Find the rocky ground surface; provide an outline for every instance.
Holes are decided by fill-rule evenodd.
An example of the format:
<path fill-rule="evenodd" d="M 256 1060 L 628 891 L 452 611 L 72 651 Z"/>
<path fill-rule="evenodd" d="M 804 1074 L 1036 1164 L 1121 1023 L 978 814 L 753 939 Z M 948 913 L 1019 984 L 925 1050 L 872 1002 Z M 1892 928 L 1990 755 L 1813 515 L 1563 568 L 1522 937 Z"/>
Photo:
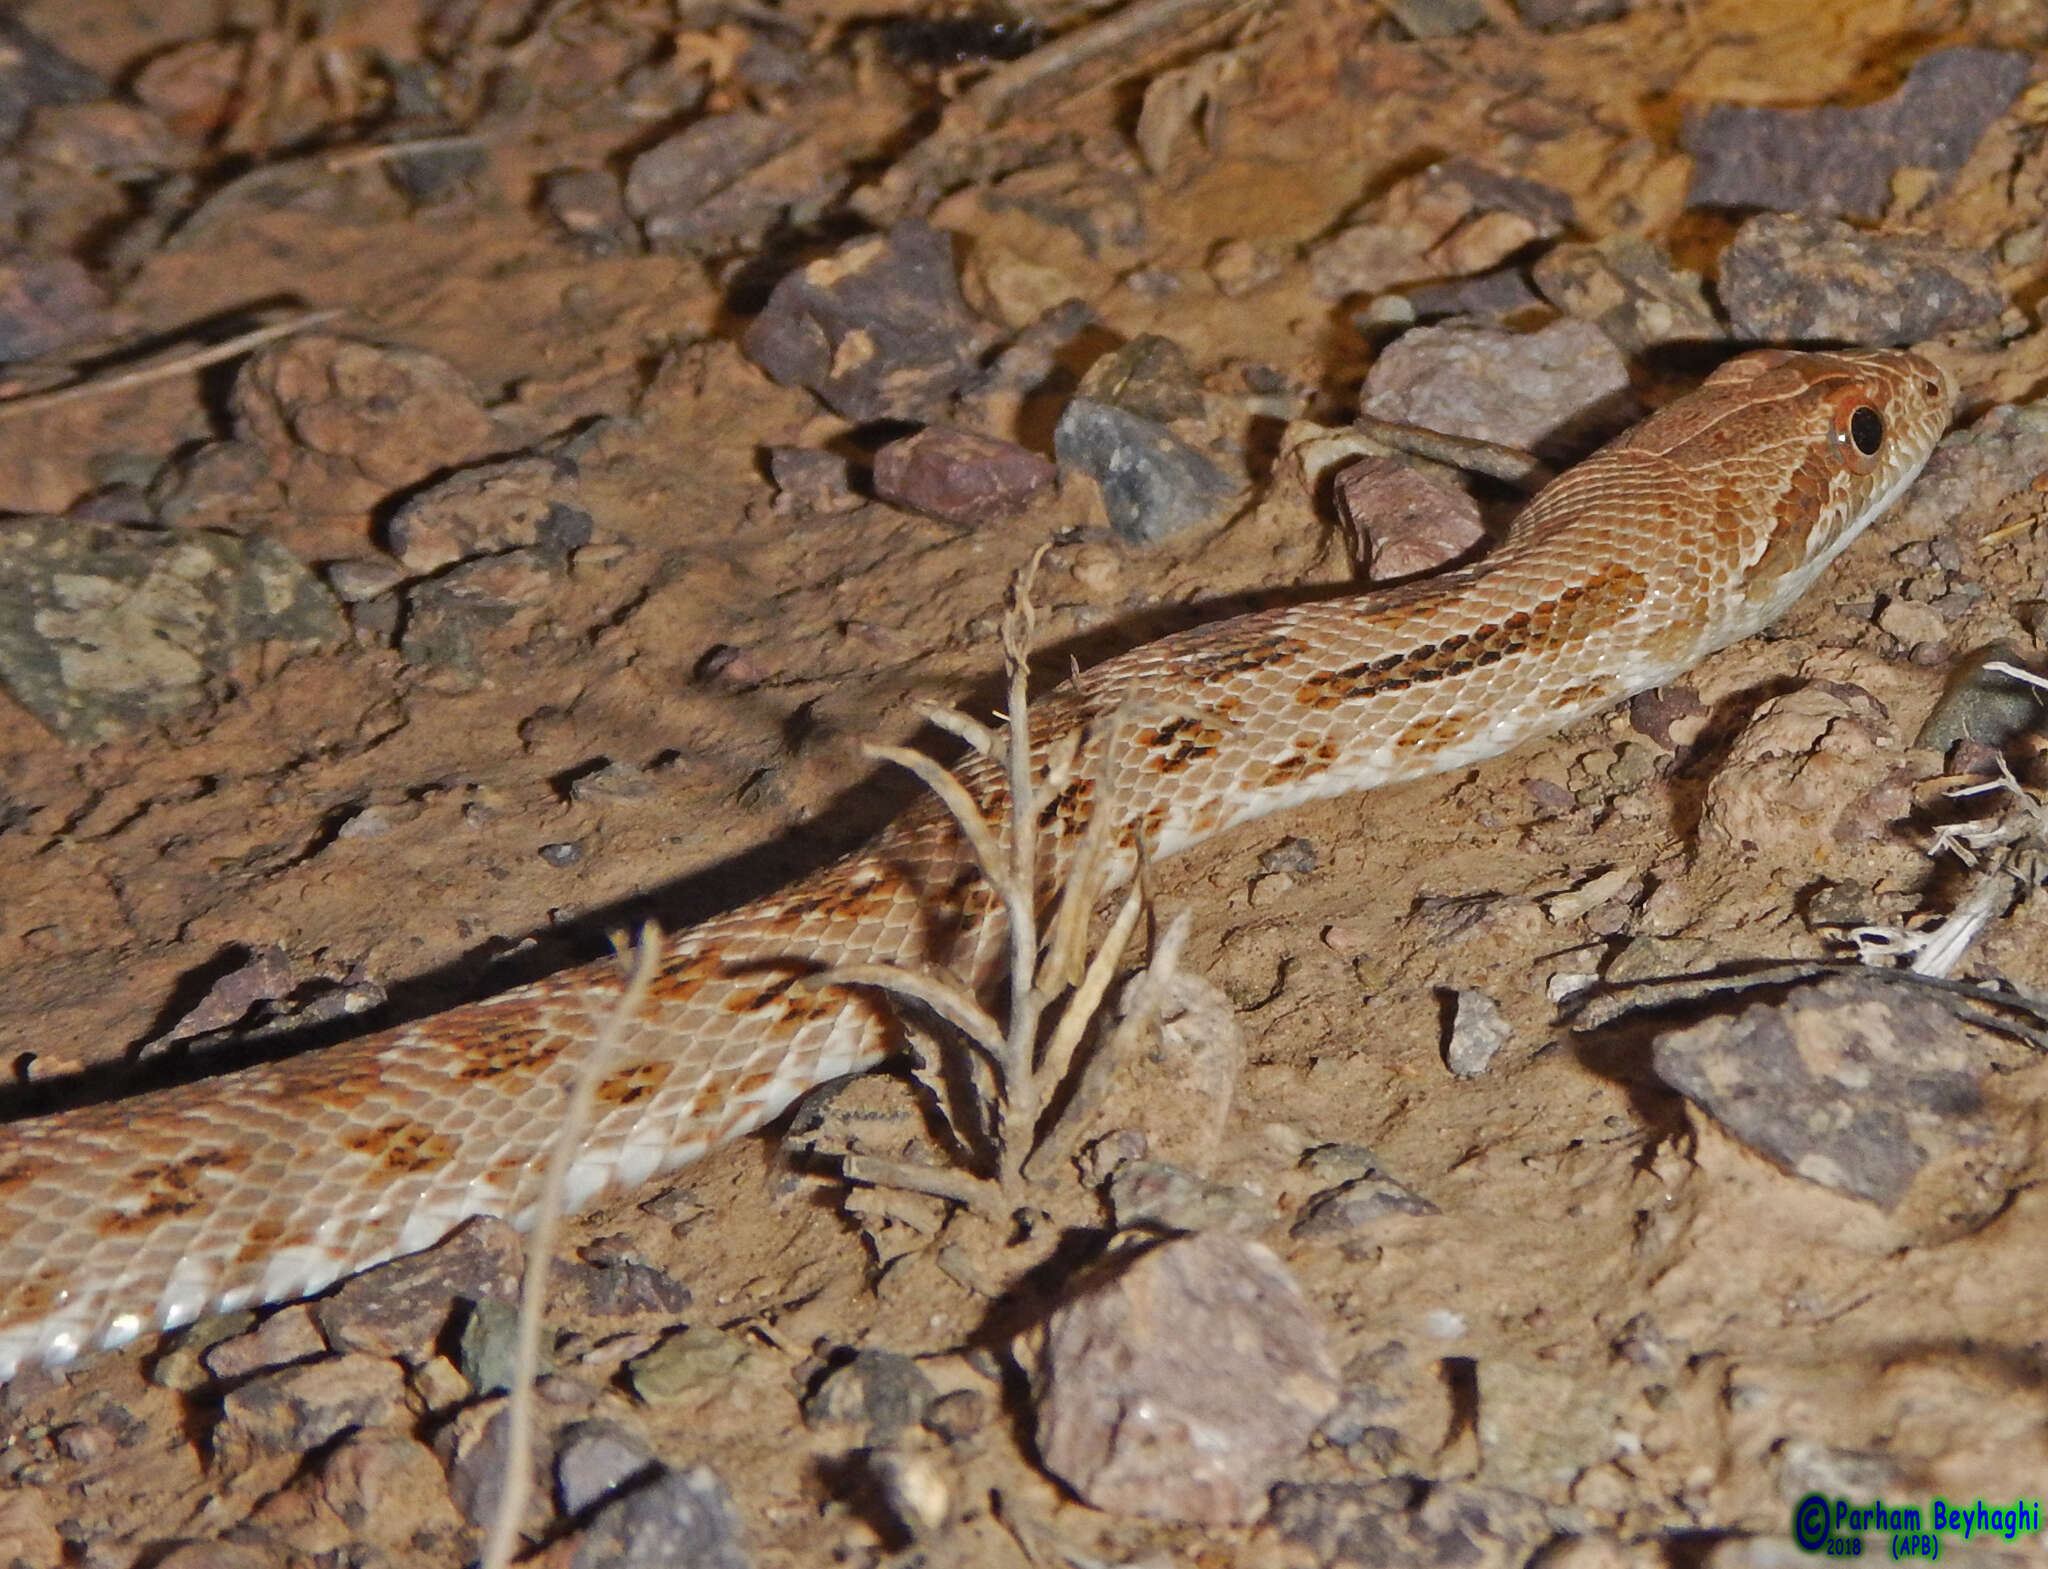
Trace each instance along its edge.
<path fill-rule="evenodd" d="M 916 793 L 857 743 L 935 741 L 920 704 L 996 702 L 1004 589 L 1039 549 L 1037 667 L 1045 677 L 1244 604 L 1410 575 L 1483 548 L 1513 492 L 1363 447 L 1353 416 L 1427 424 L 1568 463 L 1749 341 L 1930 343 L 1964 388 L 1960 422 L 1918 486 L 1779 626 L 1659 692 L 1482 767 L 1270 819 L 1159 866 L 1156 907 L 1192 915 L 1181 980 L 1121 1084 L 1023 1217 L 847 1182 L 818 1146 L 945 1164 L 908 1080 L 879 1077 L 568 1226 L 550 1268 L 524 1549 L 546 1564 L 1757 1565 L 1793 1562 L 1799 1500 L 2009 1506 L 2043 1491 L 2048 986 L 2036 697 L 1988 664 L 2037 661 L 2046 627 L 2048 108 L 2035 6 L 1918 1 L 1140 0 L 1115 11 L 889 12 L 827 0 L 347 0 L 325 5 L 30 3 L 0 50 L 0 506 L 0 1022 L 13 1115 L 430 1013 L 589 956 L 642 915 L 676 931 L 849 849 Z M 508 1473 L 506 1388 L 523 1244 L 483 1221 L 310 1303 L 217 1318 L 0 1389 L 0 1564 L 172 1568 L 471 1563 Z M 1951 1561 L 2034 1561 L 2039 1518 L 2016 1536 L 1939 1537 Z"/>

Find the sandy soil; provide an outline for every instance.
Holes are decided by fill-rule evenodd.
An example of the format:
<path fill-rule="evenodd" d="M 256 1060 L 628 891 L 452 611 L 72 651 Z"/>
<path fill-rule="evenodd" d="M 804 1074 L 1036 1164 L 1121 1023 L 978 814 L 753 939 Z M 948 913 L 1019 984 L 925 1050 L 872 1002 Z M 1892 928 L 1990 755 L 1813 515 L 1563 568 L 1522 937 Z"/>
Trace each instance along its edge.
<path fill-rule="evenodd" d="M 1618 1562 L 1692 1561 L 1722 1536 L 1779 1535 L 1808 1486 L 1906 1497 L 2037 1497 L 2047 1466 L 2038 1067 L 1999 1081 L 2008 1201 L 1957 1235 L 1916 1210 L 1888 1216 L 1767 1165 L 1646 1075 L 1646 1024 L 1572 1035 L 1552 993 L 1627 956 L 1633 976 L 1833 952 L 1813 908 L 1830 888 L 1870 920 L 1940 909 L 1951 880 L 1927 856 L 1914 793 L 1942 764 L 1909 744 L 1950 673 L 1873 626 L 1872 605 L 1919 574 L 1901 553 L 1949 537 L 1985 597 L 1949 630 L 1955 652 L 2025 631 L 2048 562 L 2029 520 L 2037 497 L 1985 494 L 1879 525 L 1774 633 L 1709 660 L 1691 682 L 1709 721 L 1678 755 L 1617 712 L 1469 772 L 1296 812 L 1216 840 L 1160 869 L 1160 905 L 1194 912 L 1189 959 L 1237 1004 L 1251 1047 L 1213 1175 L 1252 1186 L 1347 1378 L 1382 1391 L 1393 1450 L 1320 1443 L 1288 1475 L 1310 1483 L 1415 1476 L 1524 1494 Z M 489 133 L 484 167 L 454 199 L 412 208 L 371 168 L 322 173 L 225 209 L 140 258 L 117 298 L 139 337 L 269 298 L 347 310 L 340 330 L 441 355 L 485 391 L 503 451 L 603 418 L 581 462 L 596 538 L 540 606 L 489 644 L 480 684 L 460 690 L 366 634 L 324 655 L 252 657 L 216 706 L 94 748 L 63 745 L 19 712 L 0 719 L 0 1042 L 21 1083 L 119 1061 L 167 1029 L 246 951 L 280 946 L 294 981 L 373 979 L 407 1017 L 595 952 L 622 918 L 652 910 L 672 929 L 773 887 L 886 822 L 913 787 L 860 759 L 855 739 L 915 737 L 922 698 L 987 708 L 999 670 L 994 614 L 1010 575 L 1043 540 L 1046 668 L 1102 655 L 1235 591 L 1346 580 L 1339 542 L 1309 508 L 1267 505 L 1211 536 L 1143 550 L 1112 543 L 1075 493 L 969 532 L 870 502 L 833 517 L 778 514 L 761 449 L 838 441 L 848 427 L 743 359 L 731 281 L 687 256 L 584 254 L 534 209 L 539 175 L 615 158 L 651 135 L 604 86 L 619 59 L 664 29 L 716 52 L 717 27 L 606 4 L 577 9 L 527 61 L 530 97 Z M 1226 47 L 1242 66 L 1211 133 L 1154 176 L 1117 147 L 1135 101 L 1106 91 L 1057 107 L 1073 147 L 1035 172 L 1047 199 L 969 186 L 932 212 L 979 268 L 1026 261 L 1098 310 L 1107 338 L 1165 333 L 1219 384 L 1261 365 L 1339 405 L 1369 355 L 1343 309 L 1314 296 L 1298 248 L 1395 175 L 1461 152 L 1568 192 L 1587 236 L 1628 228 L 1666 237 L 1682 265 L 1710 260 L 1726 232 L 1684 210 L 1683 105 L 1874 98 L 1958 19 L 1934 4 L 1709 0 L 1559 34 L 1401 42 L 1367 8 L 1309 5 L 1249 15 Z M 1007 1278 L 1003 1237 L 956 1219 L 882 1264 L 829 1176 L 793 1170 L 764 1137 L 684 1174 L 699 1215 L 681 1227 L 623 1194 L 572 1227 L 568 1248 L 613 1235 L 692 1291 L 691 1322 L 735 1336 L 738 1367 L 686 1399 L 650 1406 L 592 1375 L 592 1408 L 623 1413 L 673 1466 L 713 1465 L 761 1566 L 881 1561 L 901 1545 L 846 1477 L 860 1434 L 803 1417 L 805 1385 L 838 1347 L 916 1356 L 939 1388 L 981 1388 L 994 1413 L 966 1440 L 927 1443 L 952 1504 L 907 1562 L 1047 1562 L 1316 1562 L 1270 1529 L 1207 1532 L 1092 1512 L 1036 1468 L 1007 1359 L 1012 1320 L 970 1282 Z M 438 1500 L 389 1481 L 371 1524 L 320 1511 L 318 1463 L 226 1465 L 207 1445 L 216 1405 L 151 1383 L 156 1342 L 14 1387 L 0 1411 L 0 1560 L 130 1565 L 233 1533 L 258 1563 L 461 1563 L 477 1540 Z M 169 380 L 0 425 L 0 503 L 61 511 L 124 457 L 155 460 L 223 430 L 218 373 Z M 1898 218 L 1999 258 L 2001 237 L 2038 226 L 2039 127 L 2023 108 L 1998 121 L 1963 174 Z M 1357 1144 L 1438 1210 L 1330 1241 L 1291 1238 L 1307 1148 Z M 81 61 L 117 79 L 147 52 L 209 31 L 212 8 L 38 5 L 25 18 Z M 2047 355 L 2034 331 L 1956 346 L 1969 416 L 2034 393 Z M 849 80 L 836 144 L 879 158 L 901 139 L 920 90 L 877 70 Z M 1487 992 L 1513 1031 L 1490 1073 L 1461 1081 L 1443 1066 L 1447 990 Z M 1990 928 L 1964 973 L 2046 987 L 2038 901 Z M 1817 683 L 1860 690 L 1785 751 L 1742 741 L 1768 698 Z M 288 519 L 279 538 L 312 564 L 374 556 L 374 523 L 359 513 Z M 418 53 L 404 6 L 336 15 L 324 39 L 343 61 L 374 41 Z M 1205 269 L 1218 243 L 1247 238 L 1279 258 L 1270 283 L 1227 299 Z M 575 795 L 567 783 L 606 759 L 646 770 L 639 796 Z M 1269 874 L 1260 857 L 1290 837 L 1313 845 L 1313 870 Z M 2031 310 L 2040 268 L 2001 263 L 2000 283 Z M 739 649 L 754 680 L 707 678 L 706 654 Z M 793 0 L 801 35 L 857 13 Z M 1112 200 L 1138 221 L 1092 228 L 1078 217 Z M 410 1437 L 446 1419 L 415 1391 Z"/>

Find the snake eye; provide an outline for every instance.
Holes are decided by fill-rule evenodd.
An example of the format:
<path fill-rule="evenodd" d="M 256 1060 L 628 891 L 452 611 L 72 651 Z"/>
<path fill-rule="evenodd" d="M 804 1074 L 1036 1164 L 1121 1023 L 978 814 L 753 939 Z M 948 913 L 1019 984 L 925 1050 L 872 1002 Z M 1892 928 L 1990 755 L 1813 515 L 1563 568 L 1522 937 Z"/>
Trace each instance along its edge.
<path fill-rule="evenodd" d="M 1877 409 L 1859 398 L 1845 399 L 1836 409 L 1832 432 L 1835 449 L 1845 467 L 1858 474 L 1867 473 L 1874 469 L 1886 435 L 1885 421 Z"/>

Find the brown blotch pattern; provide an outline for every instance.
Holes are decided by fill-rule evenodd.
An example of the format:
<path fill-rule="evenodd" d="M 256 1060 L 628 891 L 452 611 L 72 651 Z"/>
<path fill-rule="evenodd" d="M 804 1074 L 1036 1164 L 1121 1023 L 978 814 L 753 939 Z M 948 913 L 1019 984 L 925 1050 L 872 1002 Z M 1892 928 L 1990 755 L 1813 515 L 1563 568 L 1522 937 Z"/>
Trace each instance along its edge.
<path fill-rule="evenodd" d="M 275 1220 L 259 1217 L 251 1222 L 234 1257 L 237 1265 L 259 1265 L 267 1261 L 278 1249 L 284 1241 L 285 1227 Z"/>
<path fill-rule="evenodd" d="M 1640 572 L 1614 563 L 1529 611 L 1518 611 L 1498 621 L 1396 654 L 1312 674 L 1297 688 L 1296 701 L 1312 709 L 1327 710 L 1349 700 L 1382 696 L 1471 673 L 1513 657 L 1538 654 L 1581 640 L 1593 628 L 1608 625 L 1644 594 L 1646 584 Z"/>
<path fill-rule="evenodd" d="M 345 1135 L 341 1141 L 344 1147 L 377 1163 L 394 1174 L 410 1174 L 437 1169 L 446 1165 L 455 1157 L 455 1146 L 449 1138 L 409 1119 L 396 1119 L 371 1129 L 355 1130 Z"/>
<path fill-rule="evenodd" d="M 905 886 L 902 877 L 882 866 L 863 871 L 856 879 L 823 879 L 804 890 L 776 900 L 778 909 L 785 917 L 806 917 L 815 915 L 859 921 L 878 906 L 891 903 Z"/>
<path fill-rule="evenodd" d="M 1424 716 L 1406 726 L 1397 738 L 1396 746 L 1424 753 L 1432 753 L 1465 738 L 1469 727 L 1467 720 L 1450 714 Z"/>
<path fill-rule="evenodd" d="M 567 1042 L 562 1034 L 541 1024 L 486 1019 L 478 1021 L 465 1048 L 464 1062 L 457 1075 L 464 1080 L 479 1081 L 512 1073 L 546 1068 L 560 1054 Z"/>
<path fill-rule="evenodd" d="M 1166 775 L 1181 772 L 1198 760 L 1215 755 L 1224 738 L 1223 732 L 1193 716 L 1179 716 L 1137 733 L 1135 740 L 1152 755 L 1145 765 L 1154 772 Z"/>
<path fill-rule="evenodd" d="M 1295 745 L 1297 750 L 1270 764 L 1261 784 L 1267 787 L 1275 787 L 1325 772 L 1339 757 L 1339 747 L 1333 738 L 1320 738 L 1305 735 L 1297 738 Z"/>
<path fill-rule="evenodd" d="M 1039 815 L 1039 827 L 1048 829 L 1057 824 L 1065 835 L 1072 836 L 1084 829 L 1092 814 L 1096 783 L 1091 775 L 1081 774 L 1073 779 L 1045 804 Z"/>
<path fill-rule="evenodd" d="M 669 1075 L 667 1066 L 645 1061 L 611 1073 L 600 1080 L 595 1093 L 600 1100 L 610 1105 L 621 1106 L 633 1104 L 654 1094 Z"/>
<path fill-rule="evenodd" d="M 135 1168 L 113 1186 L 121 1199 L 138 1193 L 143 1202 L 133 1208 L 120 1201 L 103 1218 L 98 1229 L 101 1237 L 117 1237 L 148 1231 L 165 1219 L 192 1214 L 209 1206 L 199 1187 L 199 1174 L 208 1170 L 237 1171 L 248 1164 L 248 1155 L 230 1150 L 207 1150 L 171 1162 Z"/>
<path fill-rule="evenodd" d="M 1238 623 L 1226 621 L 1190 630 L 1175 641 L 1175 670 L 1191 679 L 1204 682 L 1257 671 L 1308 654 L 1309 646 L 1284 632 L 1274 631 L 1239 643 L 1240 629 Z"/>

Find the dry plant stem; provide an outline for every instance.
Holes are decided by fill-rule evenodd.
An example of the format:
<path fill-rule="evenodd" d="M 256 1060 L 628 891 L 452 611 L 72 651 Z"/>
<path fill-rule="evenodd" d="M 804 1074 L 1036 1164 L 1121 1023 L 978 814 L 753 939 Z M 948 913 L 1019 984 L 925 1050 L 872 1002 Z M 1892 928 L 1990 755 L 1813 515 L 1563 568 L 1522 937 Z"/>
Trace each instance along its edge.
<path fill-rule="evenodd" d="M 1007 1071 L 1007 1052 L 1002 1028 L 966 987 L 936 975 L 893 964 L 878 963 L 830 967 L 811 979 L 814 985 L 871 987 L 916 1000 L 960 1031 L 992 1066 L 1000 1080 Z M 998 1087 L 1006 1094 L 1006 1084 Z"/>
<path fill-rule="evenodd" d="M 1419 426 L 1362 415 L 1355 416 L 1352 428 L 1369 446 L 1380 448 L 1388 456 L 1410 455 L 1496 479 L 1531 494 L 1555 477 L 1555 471 L 1528 452 L 1477 438 L 1454 435 Z"/>
<path fill-rule="evenodd" d="M 1876 968 L 1853 961 L 1810 960 L 1784 963 L 1734 975 L 1680 976 L 1631 984 L 1625 992 L 1592 1000 L 1572 1017 L 1572 1030 L 1584 1034 L 1604 1027 L 1635 1012 L 1684 1006 L 1776 986 L 1796 985 L 1834 975 L 1853 975 L 1932 993 L 1946 1000 L 1959 1018 L 2025 1041 L 2036 1049 L 2048 1053 L 2048 1003 L 1956 980 L 1903 969 Z M 2036 1023 L 2022 1023 L 2010 1016 L 2017 1014 Z"/>
<path fill-rule="evenodd" d="M 1006 909 L 1010 958 L 1010 1005 L 1001 1129 L 1001 1174 L 1006 1187 L 1014 1187 L 1033 1141 L 1040 1108 L 1035 1062 L 1040 1020 L 1046 999 L 1038 983 L 1037 861 L 1036 846 L 1037 794 L 1033 777 L 1028 703 L 1029 650 L 1035 619 L 1029 592 L 1047 547 L 1041 546 L 1018 576 L 1001 630 L 1008 685 L 1008 762 L 1010 853 L 1008 873 L 998 890 Z"/>
<path fill-rule="evenodd" d="M 1101 1003 L 1147 903 L 1143 888 L 1134 881 L 1101 946 L 1094 952 L 1044 1052 L 1039 1076 L 1048 1088 L 1063 1082 L 1072 1063 L 1073 1055 Z"/>
<path fill-rule="evenodd" d="M 960 739 L 977 753 L 986 756 L 993 756 L 998 740 L 997 732 L 959 711 L 948 706 L 934 703 L 919 705 L 918 711 L 926 721 Z"/>
<path fill-rule="evenodd" d="M 204 349 L 187 352 L 159 362 L 98 379 L 0 401 L 0 421 L 86 398 L 99 397 L 184 374 L 230 359 L 275 340 L 321 325 L 345 314 L 340 308 L 310 312 L 239 335 Z"/>
<path fill-rule="evenodd" d="M 1045 1179 L 1069 1153 L 1098 1107 L 1102 1104 L 1129 1045 L 1156 1026 L 1166 987 L 1176 972 L 1192 923 L 1192 915 L 1184 909 L 1174 916 L 1156 942 L 1153 958 L 1131 985 L 1129 1014 L 1108 1031 L 1087 1063 L 1055 1126 L 1046 1133 L 1024 1168 L 1028 1179 Z M 1150 900 L 1142 882 L 1136 882 L 1117 923 L 1122 929 L 1125 913 L 1131 916 L 1131 928 Z M 1084 1025 L 1098 1006 L 1115 961 L 1100 966 L 1100 983 L 1083 1011 L 1080 996 L 1074 1002 Z M 1107 954 L 1112 942 L 1120 949 L 1130 934 L 1127 928 L 1119 939 L 1115 930 L 1102 951 Z M 1095 979 L 1097 966 L 1091 965 L 1090 979 Z"/>
<path fill-rule="evenodd" d="M 957 1203 L 999 1226 L 1006 1217 L 1001 1186 L 949 1168 L 925 1166 L 864 1155 L 849 1154 L 841 1157 L 841 1173 L 848 1180 L 870 1186 L 909 1190 Z"/>
<path fill-rule="evenodd" d="M 626 1026 L 642 1006 L 658 967 L 662 943 L 659 928 L 652 922 L 643 925 L 627 973 L 627 986 L 601 1020 L 573 1083 L 552 1147 L 529 1238 L 519 1313 L 518 1332 L 507 1408 L 508 1440 L 503 1489 L 480 1561 L 481 1569 L 507 1569 L 511 1562 L 530 1484 L 533 1388 L 538 1370 L 539 1339 L 549 1264 L 563 1207 L 565 1183 L 591 1115 L 597 1083 Z"/>

